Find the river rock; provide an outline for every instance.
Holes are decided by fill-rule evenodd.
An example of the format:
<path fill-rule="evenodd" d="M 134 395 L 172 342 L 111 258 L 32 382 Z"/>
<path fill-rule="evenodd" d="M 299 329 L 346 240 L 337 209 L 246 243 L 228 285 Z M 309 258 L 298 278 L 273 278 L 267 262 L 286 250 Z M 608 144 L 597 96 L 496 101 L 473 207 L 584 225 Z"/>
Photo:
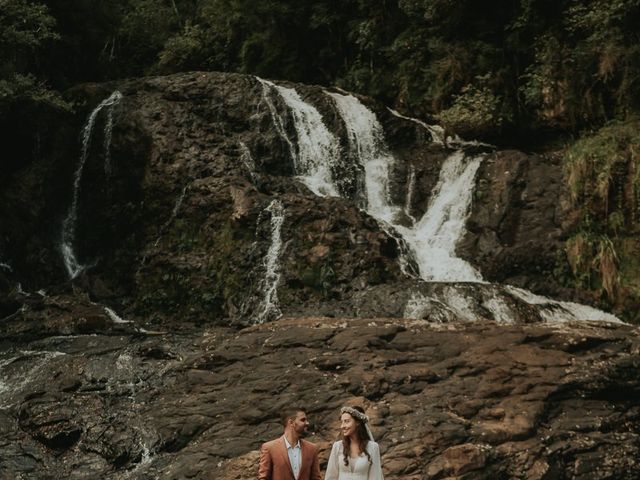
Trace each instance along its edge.
<path fill-rule="evenodd" d="M 279 436 L 278 411 L 287 404 L 306 405 L 313 425 L 311 441 L 320 444 L 323 469 L 337 432 L 340 405 L 364 405 L 370 417 L 372 430 L 381 447 L 385 479 L 501 478 L 556 479 L 634 479 L 640 475 L 640 374 L 640 339 L 637 328 L 578 324 L 499 326 L 492 322 L 436 324 L 425 321 L 372 318 L 352 319 L 315 317 L 286 319 L 236 330 L 222 327 L 163 334 L 74 335 L 51 337 L 20 343 L 3 353 L 1 362 L 0 469 L 7 478 L 167 478 L 255 479 L 260 443 Z"/>

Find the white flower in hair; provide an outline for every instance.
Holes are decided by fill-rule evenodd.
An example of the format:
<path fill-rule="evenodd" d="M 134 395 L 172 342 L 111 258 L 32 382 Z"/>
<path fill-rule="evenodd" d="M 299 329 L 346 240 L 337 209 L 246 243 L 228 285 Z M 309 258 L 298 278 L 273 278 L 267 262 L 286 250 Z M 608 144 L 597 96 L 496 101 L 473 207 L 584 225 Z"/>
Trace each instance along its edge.
<path fill-rule="evenodd" d="M 369 420 L 368 416 L 354 408 L 347 406 L 345 406 L 341 408 L 341 414 L 346 413 L 350 414 L 353 417 L 367 424 Z"/>

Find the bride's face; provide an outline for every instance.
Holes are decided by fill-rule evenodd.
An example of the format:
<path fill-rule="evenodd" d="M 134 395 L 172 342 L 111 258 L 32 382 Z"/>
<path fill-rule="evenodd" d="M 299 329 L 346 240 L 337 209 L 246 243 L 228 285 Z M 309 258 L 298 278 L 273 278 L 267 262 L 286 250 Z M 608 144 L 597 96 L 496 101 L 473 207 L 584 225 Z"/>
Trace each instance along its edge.
<path fill-rule="evenodd" d="M 351 415 L 347 413 L 343 413 L 341 416 L 341 431 L 344 437 L 351 436 L 355 436 L 356 429 L 357 427 L 356 422 Z"/>

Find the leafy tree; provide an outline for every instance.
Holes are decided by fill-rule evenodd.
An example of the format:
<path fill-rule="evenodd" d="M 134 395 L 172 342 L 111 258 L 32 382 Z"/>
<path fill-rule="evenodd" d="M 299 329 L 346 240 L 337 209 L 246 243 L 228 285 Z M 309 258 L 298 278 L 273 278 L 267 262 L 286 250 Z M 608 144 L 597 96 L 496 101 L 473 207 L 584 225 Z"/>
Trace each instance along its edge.
<path fill-rule="evenodd" d="M 45 44 L 60 38 L 55 29 L 55 19 L 50 16 L 46 6 L 24 0 L 0 0 L 0 55 L 3 60 L 0 66 L 0 115 L 4 117 L 18 104 L 44 104 L 57 107 L 64 105 L 59 96 L 47 87 L 43 78 L 39 77 L 39 62 L 38 55 Z"/>

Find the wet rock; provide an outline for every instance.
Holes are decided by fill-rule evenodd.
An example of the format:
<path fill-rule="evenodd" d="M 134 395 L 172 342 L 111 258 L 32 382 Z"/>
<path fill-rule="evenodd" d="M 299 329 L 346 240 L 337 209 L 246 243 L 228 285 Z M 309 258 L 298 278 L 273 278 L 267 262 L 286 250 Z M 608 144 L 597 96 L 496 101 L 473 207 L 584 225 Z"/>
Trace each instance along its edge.
<path fill-rule="evenodd" d="M 606 327 L 586 324 L 498 326 L 493 322 L 436 324 L 421 320 L 314 318 L 291 318 L 237 330 L 227 328 L 186 330 L 180 334 L 60 337 L 30 341 L 19 347 L 24 353 L 5 351 L 0 359 L 0 380 L 12 390 L 0 389 L 0 432 L 0 468 L 12 475 L 39 478 L 47 471 L 77 479 L 90 474 L 97 478 L 184 478 L 249 479 L 255 477 L 259 444 L 280 434 L 278 411 L 289 403 L 307 405 L 323 463 L 338 432 L 338 409 L 344 403 L 364 405 L 371 418 L 372 431 L 381 446 L 385 475 L 389 478 L 526 478 L 635 479 L 640 473 L 637 462 L 640 433 L 640 340 L 637 329 L 627 326 Z M 58 354 L 50 358 L 53 344 Z"/>

